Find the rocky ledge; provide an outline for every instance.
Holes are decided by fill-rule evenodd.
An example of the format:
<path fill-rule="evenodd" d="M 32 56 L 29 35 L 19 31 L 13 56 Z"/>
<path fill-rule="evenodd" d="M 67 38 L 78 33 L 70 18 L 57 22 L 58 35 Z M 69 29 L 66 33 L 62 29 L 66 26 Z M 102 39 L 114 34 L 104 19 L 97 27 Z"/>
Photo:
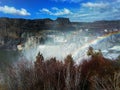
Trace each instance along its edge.
<path fill-rule="evenodd" d="M 38 32 L 40 32 L 44 30 L 46 30 L 47 33 L 47 30 L 59 30 L 64 32 L 73 30 L 86 29 L 97 30 L 112 29 L 110 30 L 116 29 L 120 29 L 120 20 L 114 21 L 104 21 L 88 22 L 70 22 L 69 18 L 57 18 L 56 20 L 52 20 L 48 18 L 44 19 L 32 19 L 34 20 L 26 19 L 21 19 L 1 17 L 0 20 L 0 49 L 16 49 L 18 44 L 20 44 L 26 42 L 27 38 L 27 37 L 38 34 Z M 40 40 L 42 42 L 44 42 L 45 37 L 41 37 Z"/>

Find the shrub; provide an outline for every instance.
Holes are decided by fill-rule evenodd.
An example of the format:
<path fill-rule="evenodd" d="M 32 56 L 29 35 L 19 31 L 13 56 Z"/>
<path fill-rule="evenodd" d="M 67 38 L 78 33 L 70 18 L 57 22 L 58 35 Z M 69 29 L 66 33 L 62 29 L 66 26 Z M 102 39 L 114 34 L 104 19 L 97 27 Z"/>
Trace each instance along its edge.
<path fill-rule="evenodd" d="M 6 90 L 119 90 L 120 86 L 120 70 L 119 65 L 116 61 L 112 61 L 103 57 L 102 54 L 100 54 L 92 53 L 92 55 L 91 60 L 85 60 L 79 65 L 75 65 L 74 61 L 71 55 L 66 56 L 64 62 L 60 61 L 61 60 L 56 60 L 56 58 L 51 58 L 48 60 L 44 60 L 44 58 L 42 54 L 40 53 L 39 52 L 34 63 L 29 61 L 25 60 L 18 61 L 18 62 L 9 66 L 6 70 L 4 74 L 4 81 L 2 85 L 1 83 L 1 87 L 5 87 L 1 89 Z"/>

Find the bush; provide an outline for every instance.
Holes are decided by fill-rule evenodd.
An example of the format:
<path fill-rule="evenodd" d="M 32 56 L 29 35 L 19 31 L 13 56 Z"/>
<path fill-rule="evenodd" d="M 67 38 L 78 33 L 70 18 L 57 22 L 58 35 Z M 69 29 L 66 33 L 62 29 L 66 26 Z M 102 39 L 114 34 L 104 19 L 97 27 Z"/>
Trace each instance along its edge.
<path fill-rule="evenodd" d="M 64 62 L 60 61 L 61 60 L 56 60 L 56 58 L 52 58 L 48 60 L 44 60 L 44 58 L 42 54 L 40 53 L 39 52 L 34 63 L 29 61 L 25 60 L 20 61 L 15 64 L 9 66 L 4 74 L 4 83 L 0 86 L 5 88 L 2 90 L 119 90 L 120 86 L 120 69 L 119 69 L 116 61 L 112 61 L 105 58 L 101 55 L 100 54 L 92 53 L 93 57 L 92 55 L 91 60 L 85 60 L 79 65 L 75 65 L 74 61 L 71 55 L 69 55 L 65 58 Z"/>

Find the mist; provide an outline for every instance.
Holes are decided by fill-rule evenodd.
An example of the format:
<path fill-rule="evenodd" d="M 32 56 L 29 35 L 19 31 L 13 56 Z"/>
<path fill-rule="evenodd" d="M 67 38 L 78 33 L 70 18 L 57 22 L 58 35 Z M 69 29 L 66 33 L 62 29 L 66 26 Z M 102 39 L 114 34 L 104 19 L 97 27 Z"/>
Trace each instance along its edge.
<path fill-rule="evenodd" d="M 91 46 L 96 50 L 101 49 L 105 57 L 114 59 L 118 57 L 119 55 L 120 54 L 116 53 L 116 49 L 119 51 L 119 44 L 120 40 L 118 38 L 120 35 L 118 34 L 114 35 L 114 34 L 108 37 L 102 36 L 107 32 L 103 30 L 102 32 L 97 32 L 87 29 L 82 29 L 78 30 L 70 31 L 65 32 L 57 30 L 49 30 L 42 32 L 41 31 L 39 36 L 34 36 L 28 37 L 28 38 L 25 44 L 24 50 L 22 52 L 25 57 L 29 60 L 35 60 L 36 57 L 34 56 L 37 56 L 38 52 L 42 53 L 46 60 L 52 57 L 56 57 L 56 59 L 60 60 L 64 60 L 64 59 L 67 55 L 71 54 L 74 60 L 76 60 L 76 62 L 82 62 L 80 61 L 84 59 L 88 59 L 91 58 L 87 56 L 86 53 L 88 49 L 89 46 Z M 108 52 L 112 50 L 114 51 L 114 56 L 112 52 Z M 41 38 L 43 39 L 41 43 Z M 116 48 L 112 48 L 115 46 Z"/>

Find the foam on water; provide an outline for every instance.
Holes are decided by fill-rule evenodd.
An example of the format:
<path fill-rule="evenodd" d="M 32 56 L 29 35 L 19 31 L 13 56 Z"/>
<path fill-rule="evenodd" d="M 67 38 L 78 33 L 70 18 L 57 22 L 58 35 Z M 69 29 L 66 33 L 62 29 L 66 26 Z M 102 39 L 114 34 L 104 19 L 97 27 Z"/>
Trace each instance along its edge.
<path fill-rule="evenodd" d="M 72 55 L 74 60 L 76 60 L 77 63 L 86 58 L 88 59 L 91 58 L 87 56 L 86 53 L 87 50 L 89 46 L 93 46 L 93 48 L 94 48 L 98 47 L 96 48 L 102 49 L 103 45 L 100 45 L 101 42 L 105 42 L 106 46 L 105 45 L 105 49 L 102 50 L 102 51 L 105 56 L 110 58 L 108 54 L 106 54 L 110 51 L 108 50 L 116 50 L 120 51 L 120 46 L 115 46 L 115 45 L 110 48 L 109 47 L 107 44 L 107 38 L 112 36 L 113 35 L 118 34 L 116 35 L 120 34 L 120 32 L 116 31 L 118 32 L 112 32 L 107 34 L 101 35 L 103 36 L 93 37 L 91 36 L 89 37 L 88 34 L 83 32 L 84 33 L 77 31 L 70 33 L 62 34 L 62 35 L 64 36 L 60 36 L 61 34 L 59 35 L 55 35 L 53 32 L 53 36 L 50 37 L 53 38 L 54 42 L 50 43 L 51 42 L 47 43 L 43 44 L 44 45 L 38 44 L 39 43 L 33 45 L 32 47 L 29 47 L 29 44 L 33 43 L 33 42 L 34 41 L 34 43 L 37 42 L 35 40 L 29 40 L 30 41 L 26 42 L 26 46 L 30 48 L 24 50 L 23 53 L 25 57 L 29 60 L 35 60 L 35 58 L 39 51 L 40 52 L 41 52 L 45 58 L 46 59 L 48 59 L 52 57 L 56 57 L 58 60 L 62 60 L 69 54 L 71 54 Z M 116 58 L 119 54 L 111 53 L 112 57 L 113 56 L 112 58 Z M 87 36 L 82 36 L 82 35 L 86 35 Z M 92 41 L 90 38 L 93 38 Z M 59 44 L 56 44 L 57 43 Z"/>

